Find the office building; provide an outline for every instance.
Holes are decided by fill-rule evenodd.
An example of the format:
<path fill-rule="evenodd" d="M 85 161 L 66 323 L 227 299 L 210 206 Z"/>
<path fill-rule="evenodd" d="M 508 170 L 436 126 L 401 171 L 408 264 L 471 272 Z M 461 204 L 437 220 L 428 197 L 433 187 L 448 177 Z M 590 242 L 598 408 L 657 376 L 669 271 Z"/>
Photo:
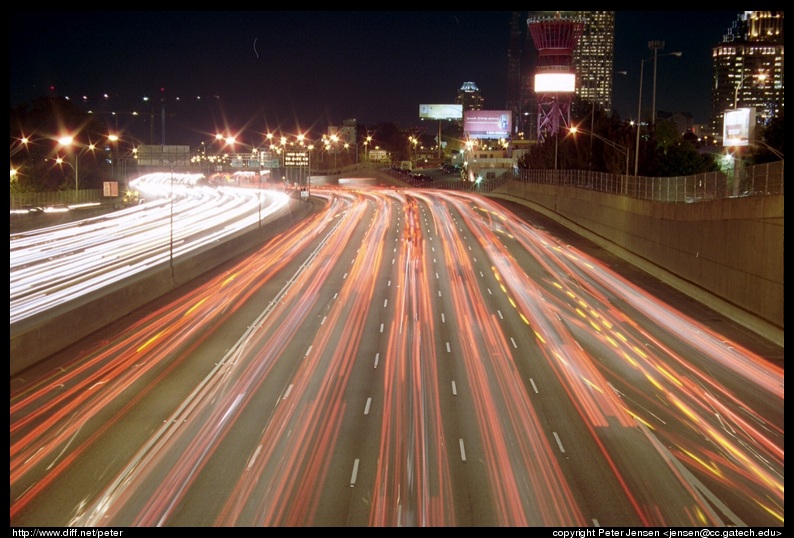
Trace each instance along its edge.
<path fill-rule="evenodd" d="M 783 111 L 784 101 L 784 52 L 783 11 L 746 11 L 739 14 L 722 41 L 712 49 L 713 80 L 712 93 L 711 135 L 721 137 L 724 110 L 736 107 L 756 107 L 756 120 L 762 125 Z"/>
<path fill-rule="evenodd" d="M 584 23 L 583 31 L 573 52 L 572 62 L 576 73 L 576 93 L 582 100 L 594 103 L 596 107 L 603 109 L 607 114 L 611 114 L 612 107 L 614 63 L 615 11 L 572 11 L 565 14 Z"/>
<path fill-rule="evenodd" d="M 483 108 L 484 100 L 478 87 L 474 82 L 464 82 L 459 90 L 458 90 L 456 98 L 456 104 L 462 105 L 463 112 L 470 110 L 482 110 Z"/>

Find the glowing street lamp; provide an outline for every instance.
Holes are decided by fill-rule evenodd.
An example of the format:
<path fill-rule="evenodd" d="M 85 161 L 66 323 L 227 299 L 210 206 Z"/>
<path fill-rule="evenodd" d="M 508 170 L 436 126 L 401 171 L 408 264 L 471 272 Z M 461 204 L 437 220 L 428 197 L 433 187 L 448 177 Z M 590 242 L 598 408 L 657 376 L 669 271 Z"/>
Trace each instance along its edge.
<path fill-rule="evenodd" d="M 112 144 L 112 146 L 115 150 L 115 155 L 111 154 L 111 176 L 115 181 L 116 177 L 116 173 L 115 164 L 118 154 L 118 146 L 119 138 L 117 134 L 109 134 L 108 139 Z"/>
<path fill-rule="evenodd" d="M 73 167 L 75 171 L 75 193 L 79 192 L 79 157 L 89 150 L 94 151 L 97 147 L 92 143 L 85 147 L 81 151 L 74 153 L 74 163 Z M 71 147 L 74 143 L 74 138 L 71 136 L 65 136 L 57 140 L 59 144 L 65 147 Z M 59 158 L 57 161 L 59 164 L 66 161 Z"/>
<path fill-rule="evenodd" d="M 408 141 L 409 139 L 409 144 L 413 144 L 413 165 L 416 166 L 416 155 L 417 145 L 419 141 L 417 137 L 415 136 L 409 136 Z"/>
<path fill-rule="evenodd" d="M 333 145 L 334 151 L 333 149 L 334 157 L 334 170 L 336 173 L 337 169 L 337 145 L 336 145 L 339 140 L 338 135 L 334 134 L 330 136 L 330 140 Z"/>
<path fill-rule="evenodd" d="M 364 142 L 365 150 L 365 159 L 368 164 L 369 162 L 369 149 L 372 143 L 372 136 L 368 135 L 365 140 Z"/>
<path fill-rule="evenodd" d="M 734 100 L 734 104 L 733 108 L 736 109 L 738 108 L 738 95 L 739 91 L 743 86 L 744 81 L 751 78 L 756 78 L 757 82 L 762 82 L 766 79 L 767 75 L 762 73 L 752 74 L 743 77 L 736 86 L 735 89 Z"/>

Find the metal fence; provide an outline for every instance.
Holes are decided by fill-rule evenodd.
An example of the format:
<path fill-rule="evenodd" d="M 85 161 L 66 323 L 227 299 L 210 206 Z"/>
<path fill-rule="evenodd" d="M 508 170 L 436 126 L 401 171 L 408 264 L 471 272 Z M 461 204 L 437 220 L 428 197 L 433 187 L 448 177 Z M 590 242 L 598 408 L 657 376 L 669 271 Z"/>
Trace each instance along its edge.
<path fill-rule="evenodd" d="M 694 202 L 742 196 L 784 195 L 784 160 L 741 168 L 731 175 L 720 172 L 712 172 L 687 176 L 661 177 L 628 176 L 586 171 L 570 170 L 520 170 L 513 178 L 520 181 L 583 188 L 661 202 Z"/>
<path fill-rule="evenodd" d="M 102 189 L 86 189 L 76 191 L 72 190 L 62 191 L 40 192 L 10 193 L 10 210 L 18 210 L 28 208 L 41 208 L 73 205 L 108 201 L 112 202 L 116 199 L 105 199 Z"/>
<path fill-rule="evenodd" d="M 420 186 L 458 190 L 489 192 L 511 180 L 583 188 L 661 202 L 695 202 L 742 196 L 784 195 L 784 160 L 741 168 L 732 176 L 718 171 L 688 176 L 662 177 L 627 176 L 592 171 L 527 169 L 507 172 L 494 178 L 484 179 L 477 183 L 465 182 L 457 178 L 449 180 L 438 180 Z M 90 190 L 31 193 L 12 193 L 10 197 L 11 210 L 29 207 L 46 207 L 60 204 L 64 205 L 114 201 L 103 197 L 103 191 Z M 402 175 L 390 169 L 384 171 L 398 179 L 406 180 Z"/>

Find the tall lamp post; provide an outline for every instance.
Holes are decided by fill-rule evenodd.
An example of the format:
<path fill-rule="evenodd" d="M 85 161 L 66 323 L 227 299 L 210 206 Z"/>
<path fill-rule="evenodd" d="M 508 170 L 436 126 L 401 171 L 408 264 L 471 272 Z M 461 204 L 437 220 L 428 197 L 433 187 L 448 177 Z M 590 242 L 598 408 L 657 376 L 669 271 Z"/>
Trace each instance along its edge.
<path fill-rule="evenodd" d="M 652 108 L 653 107 L 651 124 L 655 124 L 655 105 L 656 83 L 656 62 L 658 58 L 666 56 L 672 56 L 681 57 L 683 53 L 679 51 L 661 54 L 657 54 L 657 50 L 664 47 L 664 41 L 649 41 L 649 48 L 654 49 L 654 56 L 641 60 L 640 78 L 638 104 L 637 125 L 635 148 L 635 157 L 634 176 L 638 175 L 639 146 L 640 138 L 642 99 L 643 73 L 644 67 L 644 63 L 650 60 L 654 60 L 653 100 Z"/>
<path fill-rule="evenodd" d="M 589 84 L 591 104 L 590 127 L 590 132 L 594 132 L 595 128 L 594 122 L 595 118 L 595 107 L 597 98 L 596 83 L 595 79 L 591 79 L 591 84 Z M 588 166 L 591 171 L 592 169 L 592 139 L 591 137 L 588 159 L 589 161 Z M 627 71 L 614 71 L 613 75 L 627 75 Z"/>
<path fill-rule="evenodd" d="M 174 236 L 174 186 L 173 165 L 173 161 L 168 161 L 170 168 L 170 215 L 169 220 L 170 228 L 169 251 L 169 264 L 172 280 L 174 277 L 173 254 Z"/>
<path fill-rule="evenodd" d="M 75 171 L 75 193 L 79 192 L 79 157 L 84 153 L 89 150 L 94 151 L 96 148 L 95 144 L 91 143 L 82 150 L 74 153 L 74 163 L 73 167 Z M 57 140 L 59 144 L 65 147 L 69 147 L 73 145 L 75 139 L 71 136 L 65 136 Z"/>
<path fill-rule="evenodd" d="M 558 130 L 555 130 L 555 150 L 554 167 L 555 172 L 558 168 Z"/>
<path fill-rule="evenodd" d="M 761 73 L 757 74 L 751 74 L 743 77 L 735 87 L 734 100 L 733 108 L 736 109 L 738 108 L 738 94 L 740 90 L 743 86 L 744 81 L 750 78 L 756 78 L 759 82 L 763 82 L 766 78 L 766 75 Z"/>
<path fill-rule="evenodd" d="M 308 156 L 307 165 L 307 192 L 311 193 L 310 192 L 311 182 L 311 159 L 312 153 L 315 148 L 313 143 L 310 143 L 307 147 L 307 158 Z"/>
<path fill-rule="evenodd" d="M 368 134 L 364 143 L 365 147 L 365 159 L 367 163 L 368 166 L 369 164 L 369 148 L 372 142 L 372 136 Z"/>
<path fill-rule="evenodd" d="M 600 140 L 604 143 L 613 148 L 619 151 L 625 155 L 625 175 L 628 176 L 629 174 L 629 148 L 625 147 L 599 135 L 595 133 L 579 129 L 577 127 L 573 127 L 569 130 L 572 134 L 576 134 L 578 132 L 589 135 Z"/>
<path fill-rule="evenodd" d="M 413 159 L 412 166 L 415 168 L 417 164 L 416 149 L 417 149 L 418 139 L 417 137 L 412 135 L 413 136 L 409 136 L 409 142 L 413 147 Z"/>
<path fill-rule="evenodd" d="M 336 134 L 332 135 L 331 135 L 330 139 L 333 144 L 334 162 L 334 172 L 338 171 L 337 170 L 337 143 L 339 139 L 337 135 Z"/>
<path fill-rule="evenodd" d="M 736 196 L 739 194 L 740 173 L 743 149 L 742 146 L 736 146 L 734 156 L 734 167 L 733 190 L 733 195 Z M 735 111 L 738 107 L 738 97 L 739 91 L 743 86 L 744 81 L 750 78 L 756 78 L 760 81 L 762 81 L 766 78 L 766 74 L 750 74 L 741 78 L 735 88 L 734 95 L 734 100 L 733 107 Z"/>
<path fill-rule="evenodd" d="M 112 179 L 116 180 L 116 161 L 118 154 L 118 143 L 119 139 L 118 135 L 114 133 L 109 135 L 108 139 L 112 144 L 112 150 L 116 150 L 111 152 L 111 175 Z"/>

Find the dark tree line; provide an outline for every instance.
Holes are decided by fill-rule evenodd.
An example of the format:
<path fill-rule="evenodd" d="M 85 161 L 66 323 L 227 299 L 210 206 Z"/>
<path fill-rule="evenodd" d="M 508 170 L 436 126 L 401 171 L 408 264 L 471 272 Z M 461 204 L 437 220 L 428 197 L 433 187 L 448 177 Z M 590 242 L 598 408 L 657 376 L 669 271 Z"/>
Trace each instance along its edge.
<path fill-rule="evenodd" d="M 523 168 L 555 169 L 555 159 L 557 169 L 570 170 L 590 170 L 618 174 L 626 173 L 626 149 L 629 154 L 629 174 L 633 174 L 635 169 L 636 137 L 635 127 L 621 120 L 617 114 L 608 117 L 603 110 L 575 99 L 572 105 L 572 125 L 578 125 L 586 131 L 592 130 L 598 137 L 584 133 L 573 134 L 567 131 L 562 131 L 531 147 L 519 164 Z M 638 175 L 668 177 L 682 175 L 690 175 L 719 170 L 718 158 L 725 152 L 722 147 L 705 145 L 691 132 L 680 134 L 674 122 L 661 120 L 649 129 L 644 128 L 640 135 Z M 784 152 L 783 129 L 784 118 L 782 114 L 770 121 L 768 125 L 759 127 L 756 137 L 757 142 L 748 153 L 749 165 L 779 160 Z M 597 137 L 609 140 L 611 145 L 602 141 Z"/>

